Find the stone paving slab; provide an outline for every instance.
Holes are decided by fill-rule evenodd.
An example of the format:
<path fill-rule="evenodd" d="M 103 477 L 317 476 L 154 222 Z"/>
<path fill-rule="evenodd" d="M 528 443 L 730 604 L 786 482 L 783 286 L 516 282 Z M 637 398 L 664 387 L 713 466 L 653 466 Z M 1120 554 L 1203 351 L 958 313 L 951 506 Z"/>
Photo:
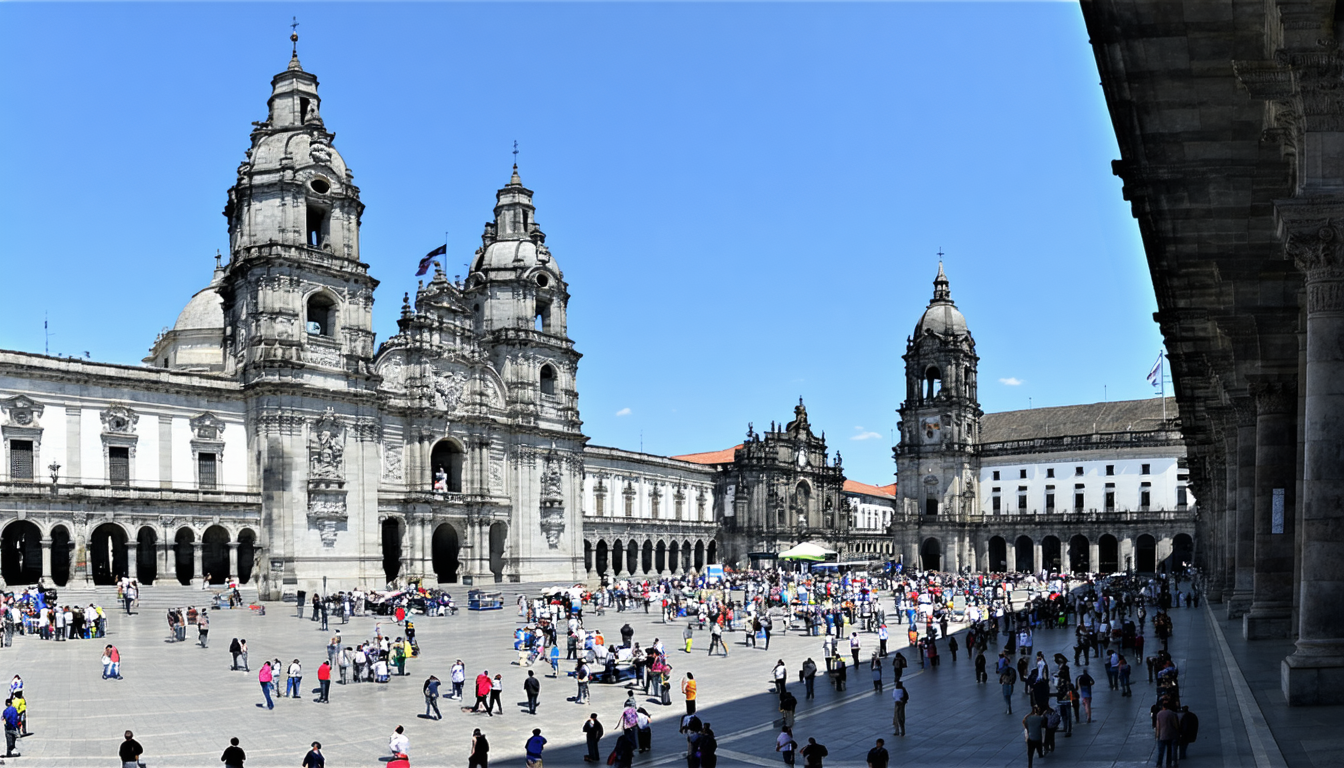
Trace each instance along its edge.
<path fill-rule="evenodd" d="M 210 648 L 170 642 L 162 615 L 110 616 L 110 639 L 123 651 L 123 681 L 101 681 L 100 641 L 55 643 L 17 637 L 13 648 L 0 651 L 0 674 L 25 676 L 33 735 L 20 741 L 24 756 L 8 764 L 81 767 L 113 765 L 122 730 L 135 730 L 149 766 L 216 766 L 230 736 L 239 736 L 253 766 L 297 766 L 311 741 L 321 741 L 331 766 L 379 766 L 394 725 L 406 726 L 414 766 L 464 765 L 472 728 L 481 727 L 491 740 L 493 765 L 522 765 L 522 745 L 533 726 L 542 728 L 549 741 L 548 765 L 583 765 L 582 723 L 591 710 L 612 730 L 627 692 L 622 686 L 594 685 L 592 703 L 581 706 L 571 701 L 576 689 L 570 679 L 555 680 L 543 666 L 541 704 L 537 717 L 526 715 L 511 638 L 518 621 L 508 584 L 505 610 L 416 620 L 422 655 L 408 662 L 408 676 L 385 684 L 333 684 L 330 705 L 315 704 L 316 674 L 329 634 L 312 621 L 295 619 L 292 605 L 269 604 L 266 617 L 243 610 L 213 612 Z M 1026 763 L 1020 725 L 1025 701 L 1019 684 L 1012 717 L 1004 714 L 998 684 L 976 685 L 965 653 L 954 663 L 945 651 L 938 670 L 921 670 L 916 659 L 905 676 L 911 693 L 907 738 L 890 736 L 891 703 L 887 693 L 874 694 L 867 668 L 850 671 L 848 690 L 838 694 L 819 678 L 815 701 L 801 700 L 794 734 L 802 744 L 812 735 L 831 749 L 827 766 L 860 766 L 875 737 L 886 738 L 895 765 L 914 763 L 942 766 L 1019 766 Z M 802 698 L 795 672 L 808 655 L 820 660 L 821 638 L 776 635 L 769 651 L 743 647 L 740 633 L 732 634 L 729 657 L 707 657 L 708 634 L 698 633 L 691 654 L 673 650 L 674 682 L 689 669 L 700 683 L 699 713 L 719 734 L 721 766 L 783 764 L 774 750 L 777 710 L 769 671 L 780 657 L 795 671 L 791 688 Z M 1105 677 L 1095 660 L 1092 674 L 1098 678 L 1093 725 L 1080 725 L 1044 763 L 1090 766 L 1136 766 L 1151 760 L 1155 749 L 1147 719 L 1153 688 L 1140 676 L 1131 699 L 1106 690 Z M 1243 744 L 1218 705 L 1219 669 L 1204 611 L 1177 611 L 1173 652 L 1182 667 L 1184 697 L 1201 718 L 1201 740 L 1190 749 L 1196 765 L 1237 765 Z M 442 700 L 443 721 L 425 720 L 421 684 L 430 672 L 446 680 L 453 659 L 463 658 L 471 677 L 485 668 L 505 675 L 505 715 L 469 714 Z M 304 699 L 277 699 L 275 711 L 264 710 L 256 671 L 265 657 L 304 662 Z M 653 751 L 635 762 L 642 767 L 682 762 L 685 742 L 675 732 L 683 709 L 679 695 L 673 707 L 649 706 L 655 717 Z M 677 649 L 682 625 L 663 625 L 656 616 L 632 611 L 588 619 L 611 637 L 627 619 L 644 645 L 657 636 Z M 339 626 L 347 645 L 372 636 L 376 622 L 395 637 L 392 621 L 369 617 Z M 228 640 L 236 636 L 249 640 L 251 673 L 229 672 Z M 1070 631 L 1039 632 L 1036 648 L 1049 654 L 1072 645 Z M 864 635 L 864 659 L 877 644 L 874 635 Z M 614 743 L 610 737 L 603 743 L 603 758 Z"/>

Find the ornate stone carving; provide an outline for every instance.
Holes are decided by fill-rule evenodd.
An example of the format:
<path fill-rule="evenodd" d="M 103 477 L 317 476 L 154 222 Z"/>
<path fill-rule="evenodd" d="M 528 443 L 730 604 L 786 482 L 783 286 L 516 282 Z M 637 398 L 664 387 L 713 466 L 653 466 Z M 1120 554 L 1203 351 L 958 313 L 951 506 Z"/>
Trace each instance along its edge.
<path fill-rule="evenodd" d="M 1296 412 L 1297 396 L 1296 377 L 1287 377 L 1280 380 L 1268 380 L 1252 382 L 1248 388 L 1254 400 L 1258 414 L 1287 414 Z"/>
<path fill-rule="evenodd" d="M 344 430 L 341 422 L 335 414 L 334 409 L 329 407 L 324 414 L 313 426 L 309 444 L 310 456 L 310 477 L 320 479 L 343 479 Z"/>
<path fill-rule="evenodd" d="M 466 375 L 460 372 L 437 372 L 434 379 L 435 408 L 454 413 L 458 408 L 468 379 Z"/>
<path fill-rule="evenodd" d="M 25 428 L 39 428 L 40 417 L 44 411 L 44 405 L 24 395 L 20 395 L 0 401 L 0 407 L 4 412 L 10 425 Z"/>
<path fill-rule="evenodd" d="M 544 501 L 563 501 L 562 477 L 558 461 L 554 456 L 548 455 L 545 460 L 544 466 L 541 478 L 541 496 Z"/>
<path fill-rule="evenodd" d="M 543 502 L 540 512 L 540 529 L 550 549 L 559 549 L 560 539 L 565 529 L 565 516 L 564 507 L 558 502 Z"/>
<path fill-rule="evenodd" d="M 196 440 L 211 441 L 222 440 L 225 425 L 220 419 L 210 412 L 205 412 L 189 420 L 192 433 Z"/>
<path fill-rule="evenodd" d="M 315 140 L 311 143 L 309 152 L 311 158 L 314 163 L 325 165 L 329 164 L 332 156 L 330 147 L 323 142 Z M 316 118 L 315 111 L 312 118 Z"/>
<path fill-rule="evenodd" d="M 111 434 L 133 434 L 139 417 L 136 413 L 124 405 L 114 403 L 99 413 L 104 433 Z"/>
<path fill-rule="evenodd" d="M 330 548 L 335 546 L 338 531 L 346 529 L 348 514 L 344 492 L 335 493 L 309 492 L 308 518 L 311 524 L 318 529 L 324 547 Z"/>
<path fill-rule="evenodd" d="M 1254 426 L 1256 421 L 1257 414 L 1255 400 L 1250 397 L 1241 396 L 1229 398 L 1236 425 L 1242 427 Z"/>
<path fill-rule="evenodd" d="M 309 363 L 334 368 L 340 368 L 342 364 L 340 350 L 321 344 L 309 344 L 304 350 L 304 360 Z"/>
<path fill-rule="evenodd" d="M 402 446 L 383 443 L 382 480 L 399 482 L 403 479 Z"/>

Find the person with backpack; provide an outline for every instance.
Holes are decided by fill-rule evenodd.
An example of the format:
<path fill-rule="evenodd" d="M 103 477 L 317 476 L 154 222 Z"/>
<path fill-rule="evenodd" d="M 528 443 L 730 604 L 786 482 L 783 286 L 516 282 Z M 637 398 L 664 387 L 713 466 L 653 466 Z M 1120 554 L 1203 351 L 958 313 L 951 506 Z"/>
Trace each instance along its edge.
<path fill-rule="evenodd" d="M 1189 744 L 1195 742 L 1197 738 L 1199 721 L 1197 716 L 1189 710 L 1189 706 L 1182 706 L 1178 714 L 1179 735 L 1178 739 L 1179 759 L 1186 759 L 1187 748 Z"/>
<path fill-rule="evenodd" d="M 908 661 L 901 652 L 897 651 L 894 656 L 892 664 L 896 683 L 900 682 L 903 674 L 904 669 L 908 666 Z"/>
<path fill-rule="evenodd" d="M 792 730 L 790 726 L 785 726 L 781 730 L 777 737 L 776 751 L 781 753 L 785 765 L 792 766 L 795 764 L 795 752 L 797 745 L 793 738 Z"/>
<path fill-rule="evenodd" d="M 426 710 L 425 717 L 429 719 L 432 710 L 434 720 L 441 720 L 442 716 L 437 703 L 439 696 L 440 680 L 435 676 L 431 675 L 425 682 L 422 687 L 422 692 L 425 698 Z"/>
<path fill-rule="evenodd" d="M 1006 713 L 1012 715 L 1011 701 L 1017 677 L 1017 671 L 1010 665 L 1004 665 L 999 676 L 999 682 L 1001 686 L 1002 694 L 1007 708 Z"/>
<path fill-rule="evenodd" d="M 894 735 L 902 736 L 906 736 L 905 720 L 906 722 L 906 706 L 909 700 L 908 691 L 904 687 L 902 682 L 896 681 L 892 696 L 894 704 L 893 724 L 894 730 Z"/>
<path fill-rule="evenodd" d="M 1076 688 L 1083 712 L 1086 716 L 1086 723 L 1090 724 L 1092 721 L 1092 687 L 1096 682 L 1085 669 L 1076 679 Z"/>
<path fill-rule="evenodd" d="M 810 737 L 808 741 L 808 745 L 803 747 L 801 753 L 804 759 L 804 764 L 805 768 L 823 768 L 823 760 L 829 753 L 825 746 L 817 743 L 815 738 Z"/>
<path fill-rule="evenodd" d="M 1052 753 L 1055 748 L 1055 736 L 1062 722 L 1062 716 L 1053 708 L 1047 706 L 1040 711 L 1045 719 L 1045 738 L 1043 744 L 1043 753 Z"/>

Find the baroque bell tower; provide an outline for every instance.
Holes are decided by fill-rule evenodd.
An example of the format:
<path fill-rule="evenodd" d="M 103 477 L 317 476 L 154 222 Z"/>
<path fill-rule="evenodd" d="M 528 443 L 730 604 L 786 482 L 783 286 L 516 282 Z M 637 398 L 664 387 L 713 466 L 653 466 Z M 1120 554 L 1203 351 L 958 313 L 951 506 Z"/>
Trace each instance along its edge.
<path fill-rule="evenodd" d="M 932 299 L 908 340 L 905 356 L 906 394 L 899 410 L 899 443 L 895 448 L 898 482 L 898 514 L 919 525 L 909 527 L 918 537 L 910 542 L 896 542 L 905 552 L 905 562 L 918 561 L 922 567 L 953 570 L 965 545 L 964 523 L 976 509 L 978 473 L 977 447 L 982 413 L 977 396 L 977 358 L 974 341 L 964 317 L 951 299 L 949 283 L 940 261 Z"/>

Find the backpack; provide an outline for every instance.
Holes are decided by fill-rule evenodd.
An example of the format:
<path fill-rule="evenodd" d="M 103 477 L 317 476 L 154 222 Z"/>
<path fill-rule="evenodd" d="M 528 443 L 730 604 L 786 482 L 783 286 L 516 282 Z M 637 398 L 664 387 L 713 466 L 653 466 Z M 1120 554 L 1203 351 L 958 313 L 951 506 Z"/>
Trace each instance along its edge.
<path fill-rule="evenodd" d="M 1047 716 L 1046 723 L 1047 728 L 1052 729 L 1058 729 L 1062 723 L 1062 719 L 1058 711 L 1053 711 Z"/>

